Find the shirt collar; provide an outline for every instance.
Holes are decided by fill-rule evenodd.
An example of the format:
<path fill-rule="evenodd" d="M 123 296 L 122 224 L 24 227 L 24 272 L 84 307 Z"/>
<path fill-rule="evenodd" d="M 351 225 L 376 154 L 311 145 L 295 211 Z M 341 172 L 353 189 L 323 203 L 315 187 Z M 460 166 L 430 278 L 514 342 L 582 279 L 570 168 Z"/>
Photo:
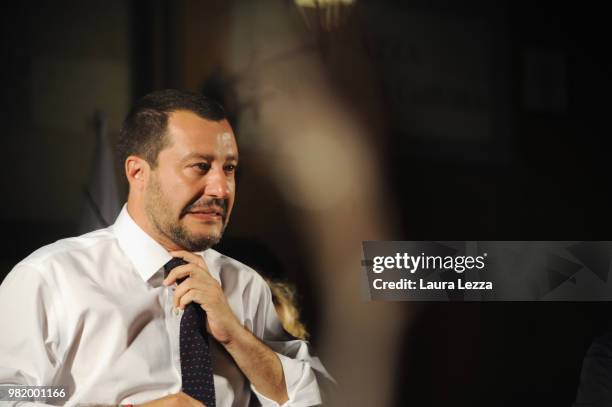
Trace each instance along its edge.
<path fill-rule="evenodd" d="M 125 203 L 112 228 L 118 240 L 119 245 L 144 281 L 147 281 L 171 259 L 172 257 L 167 250 L 141 228 L 133 219 L 127 210 Z M 207 265 L 211 265 L 211 261 L 212 250 L 205 250 L 207 251 L 194 253 L 203 257 L 207 263 Z M 209 267 L 211 274 L 219 281 L 219 276 L 217 270 L 213 267 Z"/>
<path fill-rule="evenodd" d="M 153 275 L 169 261 L 172 257 L 165 248 L 156 241 L 137 225 L 128 212 L 126 204 L 124 205 L 113 226 L 113 230 L 118 240 L 119 245 L 144 281 L 148 281 Z"/>

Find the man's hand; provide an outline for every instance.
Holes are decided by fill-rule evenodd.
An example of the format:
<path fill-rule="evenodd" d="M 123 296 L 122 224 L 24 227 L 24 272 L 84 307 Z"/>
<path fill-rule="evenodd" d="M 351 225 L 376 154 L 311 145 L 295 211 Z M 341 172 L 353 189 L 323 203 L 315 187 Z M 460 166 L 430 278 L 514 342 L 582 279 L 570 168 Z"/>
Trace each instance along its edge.
<path fill-rule="evenodd" d="M 227 345 L 238 335 L 243 334 L 244 329 L 237 319 L 229 305 L 219 282 L 212 277 L 204 260 L 198 255 L 183 250 L 170 252 L 173 257 L 179 257 L 189 263 L 174 268 L 164 280 L 166 287 L 172 284 L 178 279 L 187 278 L 178 285 L 174 293 L 174 306 L 183 310 L 190 302 L 196 302 L 206 311 L 210 332 L 215 339 L 223 345 Z"/>
<path fill-rule="evenodd" d="M 180 392 L 175 394 L 171 394 L 156 400 L 151 401 L 143 404 L 139 404 L 138 407 L 206 407 L 204 404 L 183 392 Z"/>
<path fill-rule="evenodd" d="M 229 305 L 219 282 L 212 277 L 204 260 L 198 255 L 183 250 L 169 252 L 174 257 L 179 257 L 189 263 L 173 269 L 164 281 L 167 286 L 173 284 L 178 279 L 187 278 L 178 285 L 174 293 L 174 306 L 184 309 L 190 302 L 196 302 L 206 311 L 210 332 L 215 339 L 222 344 L 248 379 L 261 394 L 282 404 L 289 399 L 281 362 L 277 355 L 250 332 L 240 324 Z"/>

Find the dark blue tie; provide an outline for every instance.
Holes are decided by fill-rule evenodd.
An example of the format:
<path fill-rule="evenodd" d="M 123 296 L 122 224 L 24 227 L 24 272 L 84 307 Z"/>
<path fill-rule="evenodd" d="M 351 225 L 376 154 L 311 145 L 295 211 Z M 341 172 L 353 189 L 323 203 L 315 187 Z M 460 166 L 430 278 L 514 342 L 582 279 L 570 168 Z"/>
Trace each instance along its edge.
<path fill-rule="evenodd" d="M 180 355 L 183 392 L 204 403 L 208 407 L 215 407 L 215 394 L 210 346 L 206 329 L 206 313 L 198 303 L 192 302 L 186 306 L 180 322 Z M 173 268 L 188 263 L 180 258 L 173 258 L 163 266 L 166 276 Z M 178 285 L 182 282 L 185 278 L 176 280 Z"/>

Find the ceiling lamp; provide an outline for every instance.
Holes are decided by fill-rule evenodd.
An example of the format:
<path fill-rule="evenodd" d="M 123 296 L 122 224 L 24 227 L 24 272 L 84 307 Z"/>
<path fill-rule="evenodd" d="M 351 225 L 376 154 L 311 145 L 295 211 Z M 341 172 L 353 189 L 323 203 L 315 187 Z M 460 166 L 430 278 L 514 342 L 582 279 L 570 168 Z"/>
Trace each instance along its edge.
<path fill-rule="evenodd" d="M 339 28 L 347 19 L 351 9 L 356 0 L 293 0 L 298 8 L 308 28 L 313 31 L 318 32 L 323 31 L 330 32 Z"/>

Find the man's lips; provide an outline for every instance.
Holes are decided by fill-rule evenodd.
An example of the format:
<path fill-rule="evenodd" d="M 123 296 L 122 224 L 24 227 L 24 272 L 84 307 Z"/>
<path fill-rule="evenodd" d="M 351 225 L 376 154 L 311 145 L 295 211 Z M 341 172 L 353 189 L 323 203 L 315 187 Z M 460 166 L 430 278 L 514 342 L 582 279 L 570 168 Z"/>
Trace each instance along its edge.
<path fill-rule="evenodd" d="M 202 209 L 192 210 L 188 212 L 188 214 L 193 215 L 197 217 L 209 218 L 214 217 L 223 217 L 224 215 L 224 210 L 220 208 L 219 208 L 211 207 L 213 208 Z"/>

